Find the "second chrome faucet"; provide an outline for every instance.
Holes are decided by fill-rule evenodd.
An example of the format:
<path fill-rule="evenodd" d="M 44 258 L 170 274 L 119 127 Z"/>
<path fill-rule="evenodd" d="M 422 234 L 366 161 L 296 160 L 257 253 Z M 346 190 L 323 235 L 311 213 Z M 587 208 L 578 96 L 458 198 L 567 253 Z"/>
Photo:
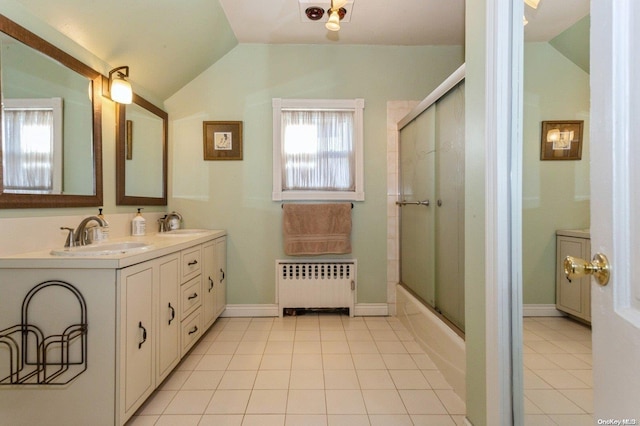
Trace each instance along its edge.
<path fill-rule="evenodd" d="M 163 223 L 161 223 L 160 232 L 175 230 L 180 228 L 180 225 L 183 219 L 181 214 L 174 211 L 166 215 L 163 219 L 162 218 Z"/>

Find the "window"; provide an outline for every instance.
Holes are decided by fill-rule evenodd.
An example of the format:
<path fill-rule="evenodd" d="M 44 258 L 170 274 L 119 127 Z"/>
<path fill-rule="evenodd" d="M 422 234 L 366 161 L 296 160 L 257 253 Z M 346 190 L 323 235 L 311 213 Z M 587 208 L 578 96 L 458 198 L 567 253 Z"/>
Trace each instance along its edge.
<path fill-rule="evenodd" d="M 62 98 L 52 98 L 50 99 L 5 99 L 3 111 L 2 165 L 3 175 L 3 191 L 10 193 L 57 194 L 62 193 Z"/>
<path fill-rule="evenodd" d="M 283 99 L 273 99 L 273 200 L 364 200 L 363 179 L 363 115 L 364 99 L 344 100 Z"/>

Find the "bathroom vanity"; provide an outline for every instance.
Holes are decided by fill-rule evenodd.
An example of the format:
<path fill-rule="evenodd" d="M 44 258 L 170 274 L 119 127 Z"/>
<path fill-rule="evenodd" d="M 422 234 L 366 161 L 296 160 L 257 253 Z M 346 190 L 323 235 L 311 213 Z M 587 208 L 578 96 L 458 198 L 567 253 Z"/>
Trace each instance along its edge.
<path fill-rule="evenodd" d="M 587 276 L 570 281 L 565 275 L 563 263 L 566 256 L 571 256 L 584 259 L 591 259 L 590 234 L 589 230 L 556 230 L 556 308 L 586 323 L 590 323 L 591 319 L 591 300 L 590 296 L 591 288 L 591 276 Z"/>
<path fill-rule="evenodd" d="M 168 375 L 224 310 L 226 302 L 226 232 L 218 230 L 198 230 L 197 232 L 171 233 L 117 239 L 103 247 L 127 247 L 119 252 L 98 255 L 78 249 L 62 255 L 52 255 L 50 250 L 0 258 L 0 380 L 0 411 L 3 425 L 123 425 Z M 43 350 L 47 361 L 39 361 L 35 346 L 27 339 L 2 336 L 2 332 L 16 325 L 21 330 L 36 328 L 45 336 L 55 335 L 76 322 L 84 314 L 83 334 L 72 335 L 65 343 Z M 47 287 L 30 299 L 26 295 L 40 284 L 48 281 L 65 284 Z M 46 365 L 45 372 L 30 377 L 24 373 L 40 364 Z M 80 372 L 66 383 L 62 379 L 73 369 Z M 81 295 L 71 297 L 65 286 Z M 64 372 L 56 377 L 57 370 Z"/>

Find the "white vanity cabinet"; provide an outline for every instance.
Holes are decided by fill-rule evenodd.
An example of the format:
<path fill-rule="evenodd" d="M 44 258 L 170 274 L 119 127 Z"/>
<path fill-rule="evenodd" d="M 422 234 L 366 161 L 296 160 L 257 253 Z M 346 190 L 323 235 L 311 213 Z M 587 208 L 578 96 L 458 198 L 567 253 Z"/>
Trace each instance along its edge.
<path fill-rule="evenodd" d="M 202 276 L 209 270 L 225 270 L 218 262 L 214 268 L 207 257 L 208 247 L 214 247 L 216 263 L 226 256 L 216 251 L 224 248 L 225 231 L 209 231 L 194 237 L 165 237 L 152 235 L 135 239 L 150 244 L 149 250 L 129 254 L 86 257 L 62 257 L 49 255 L 49 251 L 0 258 L 0 331 L 22 322 L 21 307 L 26 295 L 38 284 L 51 280 L 63 281 L 74 286 L 86 301 L 87 325 L 86 370 L 65 385 L 0 385 L 0 423 L 15 426 L 49 425 L 84 426 L 120 426 L 126 422 L 171 372 L 187 352 L 213 323 L 224 307 L 217 306 L 212 317 L 204 321 L 207 289 Z M 46 318 L 77 309 L 60 302 L 54 292 L 52 299 L 38 305 L 39 318 Z M 9 356 L 5 345 L 0 345 L 0 380 L 7 375 Z M 219 288 L 220 276 L 215 275 L 215 283 Z"/>
<path fill-rule="evenodd" d="M 556 235 L 556 308 L 580 320 L 590 323 L 591 319 L 591 280 L 590 276 L 575 279 L 570 281 L 565 275 L 563 263 L 566 256 L 571 256 L 584 259 L 591 259 L 590 234 L 588 230 L 557 230 Z"/>
<path fill-rule="evenodd" d="M 226 237 L 222 237 L 215 240 L 215 250 L 216 268 L 218 275 L 218 285 L 216 291 L 216 295 L 215 314 L 213 320 L 217 319 L 226 309 L 226 270 L 227 260 L 226 256 L 227 250 L 227 244 Z"/>
<path fill-rule="evenodd" d="M 203 327 L 201 321 L 201 310 L 203 289 L 201 272 L 202 268 L 202 247 L 201 245 L 182 252 L 182 272 L 180 317 L 181 321 L 181 352 L 183 356 L 189 351 L 202 334 Z"/>
<path fill-rule="evenodd" d="M 180 257 L 177 253 L 160 259 L 159 266 L 159 284 L 158 288 L 159 294 L 157 330 L 157 360 L 156 379 L 157 383 L 161 383 L 169 374 L 179 362 L 181 358 L 180 345 L 180 322 L 178 317 L 180 298 Z"/>
<path fill-rule="evenodd" d="M 119 270 L 117 287 L 119 294 L 121 349 L 119 364 L 124 368 L 119 368 L 120 406 L 120 418 L 128 418 L 133 414 L 153 391 L 168 375 L 181 359 L 180 344 L 180 325 L 177 317 L 179 302 L 179 254 L 172 254 Z"/>
<path fill-rule="evenodd" d="M 221 237 L 203 245 L 203 283 L 204 287 L 203 292 L 203 321 L 205 327 L 209 327 L 224 311 L 226 307 L 226 237 Z"/>
<path fill-rule="evenodd" d="M 153 307 L 154 281 L 154 274 L 157 278 L 157 265 L 155 261 L 149 261 L 124 269 L 120 271 L 118 288 L 120 293 L 120 318 L 121 351 L 119 359 L 119 371 L 120 418 L 128 418 L 155 389 L 154 356 L 156 352 L 153 348 L 155 336 L 154 312 L 158 310 Z"/>

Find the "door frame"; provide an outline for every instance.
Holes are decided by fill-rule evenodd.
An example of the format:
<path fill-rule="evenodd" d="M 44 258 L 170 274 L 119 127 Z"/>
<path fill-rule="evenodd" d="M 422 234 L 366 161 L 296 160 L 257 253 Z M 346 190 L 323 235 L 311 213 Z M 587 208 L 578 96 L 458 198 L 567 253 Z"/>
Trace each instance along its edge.
<path fill-rule="evenodd" d="M 523 59 L 524 35 L 522 18 L 524 11 L 523 1 L 501 0 L 485 0 L 485 43 L 485 164 L 485 308 L 486 423 L 493 425 L 521 425 L 524 421 L 522 347 L 522 128 Z"/>

